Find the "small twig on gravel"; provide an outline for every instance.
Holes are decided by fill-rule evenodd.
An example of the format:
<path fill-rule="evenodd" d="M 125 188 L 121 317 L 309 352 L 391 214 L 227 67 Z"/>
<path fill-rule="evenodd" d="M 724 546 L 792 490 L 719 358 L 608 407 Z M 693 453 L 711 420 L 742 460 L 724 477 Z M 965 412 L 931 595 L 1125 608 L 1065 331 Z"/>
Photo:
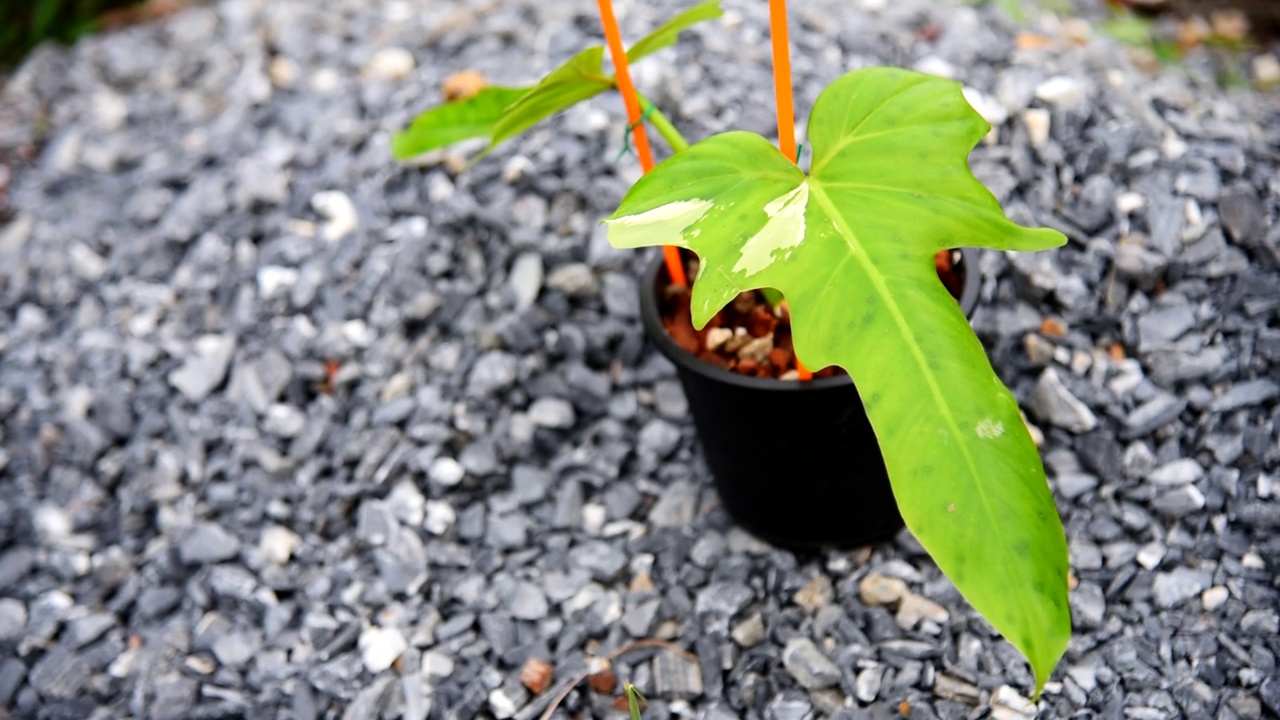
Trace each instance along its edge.
<path fill-rule="evenodd" d="M 664 649 L 680 655 L 691 662 L 698 662 L 696 655 L 673 643 L 655 639 L 645 639 L 636 641 L 617 649 L 605 657 L 609 660 L 613 661 L 629 653 L 639 650 L 653 648 Z M 587 679 L 591 673 L 583 671 L 576 676 L 573 681 L 565 684 L 540 716 L 540 720 L 549 720 L 554 712 L 573 689 Z"/>

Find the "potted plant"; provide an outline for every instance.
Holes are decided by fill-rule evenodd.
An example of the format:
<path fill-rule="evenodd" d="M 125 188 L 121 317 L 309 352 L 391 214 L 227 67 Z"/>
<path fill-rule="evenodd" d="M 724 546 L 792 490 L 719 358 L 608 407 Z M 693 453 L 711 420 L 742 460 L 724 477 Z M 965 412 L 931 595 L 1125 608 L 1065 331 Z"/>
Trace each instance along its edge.
<path fill-rule="evenodd" d="M 1039 693 L 1070 638 L 1066 541 L 1039 457 L 1013 396 L 994 372 L 955 295 L 940 281 L 938 263 L 958 247 L 1040 251 L 1066 242 L 1059 232 L 1014 225 L 968 167 L 967 155 L 990 128 L 952 81 L 894 68 L 865 68 L 842 75 L 821 93 L 810 113 L 807 138 L 812 159 L 807 173 L 795 164 L 782 2 L 771 2 L 782 150 L 757 134 L 732 130 L 689 145 L 665 116 L 631 87 L 626 65 L 670 44 L 691 24 L 721 15 L 717 2 L 705 2 L 673 18 L 623 53 L 607 0 L 599 0 L 617 74 L 604 73 L 602 46 L 584 50 L 529 88 L 494 87 L 426 112 L 393 141 L 396 157 L 407 158 L 469 137 L 489 137 L 489 150 L 554 113 L 612 88 L 622 92 L 645 170 L 644 120 L 649 121 L 675 153 L 635 183 L 606 222 L 611 244 L 625 248 L 665 245 L 664 264 L 653 267 L 644 284 L 646 324 L 655 343 L 676 361 L 693 406 L 705 395 L 733 396 L 737 385 L 760 385 L 781 401 L 749 401 L 718 416 L 694 410 L 703 445 L 718 447 L 708 428 L 729 429 L 749 463 L 763 464 L 754 434 L 739 432 L 753 414 L 761 425 L 793 425 L 801 431 L 774 450 L 771 485 L 751 485 L 755 510 L 729 507 L 750 525 L 802 495 L 813 511 L 857 527 L 876 490 L 857 485 L 858 477 L 886 472 L 902 520 L 964 597 L 1030 660 Z M 706 344 L 709 323 L 726 308 L 789 321 L 789 327 L 774 326 L 773 350 L 793 350 L 793 360 L 777 355 L 775 365 L 842 369 L 850 378 L 798 380 L 749 377 L 701 362 L 665 330 L 662 316 L 678 314 L 682 296 L 696 341 Z M 874 429 L 874 447 L 858 447 L 846 430 L 860 424 Z M 848 482 L 827 478 L 823 469 L 850 459 Z M 707 449 L 722 494 L 734 481 Z M 972 260 L 963 264 L 971 289 L 977 275 Z M 833 399 L 836 411 L 812 409 Z M 871 535 L 892 530 L 897 517 Z"/>

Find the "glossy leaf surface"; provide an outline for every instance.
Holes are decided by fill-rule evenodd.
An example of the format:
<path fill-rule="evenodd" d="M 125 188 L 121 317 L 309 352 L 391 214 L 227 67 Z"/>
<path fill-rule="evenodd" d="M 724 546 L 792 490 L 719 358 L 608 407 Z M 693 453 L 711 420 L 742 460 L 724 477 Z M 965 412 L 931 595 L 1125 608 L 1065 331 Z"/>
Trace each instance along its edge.
<path fill-rule="evenodd" d="M 475 95 L 466 99 L 440 105 L 417 116 L 409 127 L 392 137 L 392 154 L 398 160 L 403 160 L 471 138 L 489 138 L 493 133 L 494 127 L 508 107 L 530 91 L 529 87 L 520 88 L 491 86 L 482 89 Z"/>
<path fill-rule="evenodd" d="M 579 53 L 546 76 L 526 94 L 508 108 L 501 119 L 496 123 L 490 145 L 487 151 L 543 120 L 597 94 L 613 87 L 613 80 L 605 76 L 602 68 L 603 46 L 593 46 Z"/>
<path fill-rule="evenodd" d="M 615 86 L 614 78 L 603 71 L 603 46 L 593 46 L 575 55 L 532 87 L 486 87 L 473 97 L 440 105 L 417 116 L 409 127 L 395 135 L 392 140 L 392 152 L 396 159 L 403 160 L 471 138 L 488 138 L 491 142 L 475 160 L 490 152 L 500 144 L 548 118 Z M 698 4 L 680 13 L 635 43 L 626 53 L 633 62 L 675 43 L 680 34 L 695 24 L 723 16 L 718 0 Z"/>
<path fill-rule="evenodd" d="M 697 23 L 721 17 L 723 13 L 719 5 L 719 0 L 712 0 L 694 6 L 680 13 L 635 43 L 627 52 L 628 61 L 634 62 L 646 56 L 675 43 L 680 33 Z"/>
<path fill-rule="evenodd" d="M 671 244 L 689 248 L 702 259 L 692 296 L 694 324 L 700 327 L 742 290 L 778 288 L 789 300 L 797 354 L 810 369 L 839 364 L 854 378 L 878 438 L 905 523 L 970 603 L 1030 659 L 1039 691 L 1065 649 L 1070 634 L 1066 541 L 1037 451 L 1019 415 L 1017 402 L 995 373 L 963 313 L 937 277 L 933 256 L 943 248 L 966 246 L 1039 251 L 1065 242 L 1055 230 L 1023 228 L 1009 221 L 992 195 L 969 171 L 967 154 L 989 129 L 952 81 L 891 68 L 869 68 L 844 75 L 822 93 L 813 110 L 807 133 L 814 157 L 808 177 L 761 136 L 738 131 L 714 136 L 670 158 L 637 183 L 608 222 L 609 240 L 619 248 Z"/>

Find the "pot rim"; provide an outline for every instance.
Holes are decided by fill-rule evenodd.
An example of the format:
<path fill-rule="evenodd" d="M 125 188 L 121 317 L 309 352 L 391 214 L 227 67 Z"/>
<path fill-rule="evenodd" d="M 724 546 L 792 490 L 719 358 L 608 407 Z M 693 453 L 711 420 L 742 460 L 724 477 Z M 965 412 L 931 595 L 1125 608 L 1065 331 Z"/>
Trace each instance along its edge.
<path fill-rule="evenodd" d="M 853 385 L 851 378 L 847 375 L 799 381 L 752 377 L 729 371 L 700 360 L 678 345 L 667 332 L 662 322 L 658 305 L 656 289 L 659 277 L 666 270 L 662 256 L 656 256 L 644 275 L 640 290 L 641 318 L 647 335 L 665 357 L 679 368 L 702 376 L 710 380 L 753 390 L 777 392 L 814 392 Z M 966 318 L 971 320 L 978 303 L 981 280 L 978 264 L 979 252 L 976 248 L 958 247 L 966 271 L 958 303 Z"/>

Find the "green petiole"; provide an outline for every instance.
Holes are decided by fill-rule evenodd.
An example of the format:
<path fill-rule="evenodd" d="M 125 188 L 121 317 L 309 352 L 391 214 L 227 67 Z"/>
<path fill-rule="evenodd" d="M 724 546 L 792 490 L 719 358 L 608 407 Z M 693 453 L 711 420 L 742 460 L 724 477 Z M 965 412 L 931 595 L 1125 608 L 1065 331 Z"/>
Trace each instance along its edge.
<path fill-rule="evenodd" d="M 647 705 L 647 701 L 637 688 L 630 683 L 624 683 L 624 690 L 627 700 L 631 720 L 641 720 L 641 705 Z"/>

